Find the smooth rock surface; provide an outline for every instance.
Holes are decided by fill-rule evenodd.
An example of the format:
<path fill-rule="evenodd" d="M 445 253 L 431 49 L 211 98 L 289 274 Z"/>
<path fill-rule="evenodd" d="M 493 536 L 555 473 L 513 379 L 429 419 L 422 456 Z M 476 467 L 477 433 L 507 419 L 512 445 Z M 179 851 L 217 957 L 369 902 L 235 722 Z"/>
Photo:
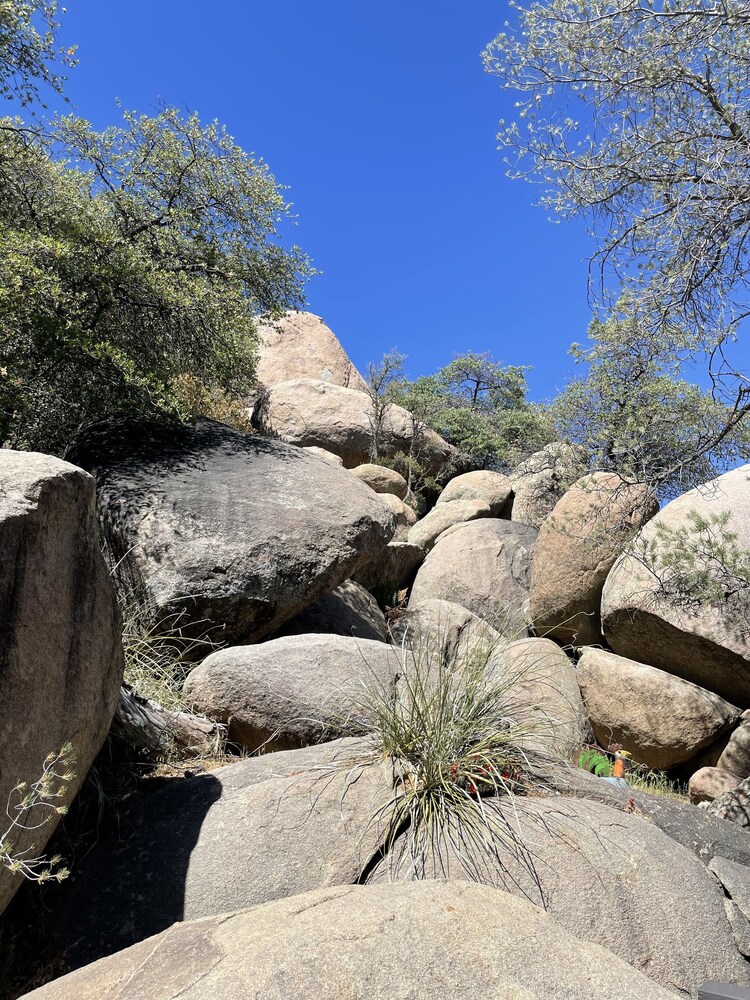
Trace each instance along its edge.
<path fill-rule="evenodd" d="M 451 662 L 462 662 L 467 656 L 476 655 L 487 658 L 495 648 L 506 643 L 500 634 L 470 611 L 456 603 L 437 599 L 428 599 L 420 602 L 410 602 L 408 609 L 391 624 L 391 635 L 397 647 L 411 648 L 417 656 L 434 657 L 441 656 Z"/>
<path fill-rule="evenodd" d="M 522 606 L 528 596 L 531 557 L 537 533 L 534 528 L 497 519 L 486 518 L 448 529 L 428 555 L 418 573 L 411 592 L 410 603 L 417 604 L 428 599 L 435 598 L 460 604 L 509 637 L 521 637 L 526 632 Z"/>
<path fill-rule="evenodd" d="M 406 497 L 408 490 L 408 484 L 402 475 L 395 470 L 379 465 L 371 463 L 366 463 L 351 470 L 353 474 L 378 494 L 392 494 L 402 500 Z"/>
<path fill-rule="evenodd" d="M 612 742 L 619 743 L 639 762 L 653 769 L 666 769 L 694 758 L 700 750 L 709 746 L 739 718 L 740 711 L 717 695 L 667 672 L 594 647 L 585 647 L 578 664 L 578 679 L 588 714 L 599 742 L 605 748 Z"/>
<path fill-rule="evenodd" d="M 314 446 L 306 446 L 303 450 L 308 453 L 317 457 L 331 464 L 338 466 L 343 467 L 343 460 L 337 455 L 325 449 Z"/>
<path fill-rule="evenodd" d="M 392 795 L 392 774 L 385 765 L 359 766 L 356 762 L 371 751 L 368 744 L 355 740 L 345 740 L 316 747 L 253 758 L 196 777 L 171 780 L 161 789 L 133 800 L 110 837 L 100 836 L 98 846 L 78 862 L 69 895 L 57 921 L 56 935 L 73 968 L 121 949 L 169 927 L 173 922 L 220 914 L 317 888 L 356 882 L 383 840 L 388 813 L 381 812 L 381 824 L 373 820 Z"/>
<path fill-rule="evenodd" d="M 563 442 L 553 442 L 517 466 L 510 476 L 513 493 L 512 505 L 510 513 L 511 520 L 539 528 L 569 486 L 583 475 L 586 470 L 584 450 Z"/>
<path fill-rule="evenodd" d="M 262 747 L 265 751 L 284 750 L 342 736 L 361 733 L 363 729 L 361 706 L 373 686 L 387 685 L 389 678 L 397 674 L 400 661 L 394 648 L 386 643 L 337 635 L 317 635 L 307 634 L 280 638 L 257 645 L 232 647 L 214 652 L 189 674 L 183 689 L 183 700 L 193 710 L 228 726 L 229 740 L 253 752 Z"/>
<path fill-rule="evenodd" d="M 724 770 L 743 778 L 750 776 L 750 722 L 749 713 L 745 711 L 739 725 L 734 729 L 717 761 L 716 766 Z"/>
<path fill-rule="evenodd" d="M 603 948 L 577 939 L 534 905 L 484 885 L 431 881 L 397 885 L 347 886 L 319 890 L 247 910 L 197 922 L 179 924 L 155 938 L 30 993 L 29 1000 L 223 1000 L 256 997 L 268 1000 L 393 1000 L 435 1000 L 449 997 L 453 1000 L 554 1000 L 670 1000 L 675 993 L 661 988 Z"/>
<path fill-rule="evenodd" d="M 740 783 L 740 779 L 735 775 L 715 767 L 703 767 L 698 770 L 689 778 L 688 791 L 691 802 L 696 805 L 702 802 L 712 801 L 724 793 L 733 790 Z"/>
<path fill-rule="evenodd" d="M 652 572 L 643 562 L 644 554 L 657 537 L 659 524 L 672 531 L 691 526 L 689 516 L 693 510 L 706 519 L 726 511 L 732 512 L 727 529 L 736 533 L 738 546 L 750 548 L 750 465 L 745 465 L 687 493 L 669 503 L 639 533 L 632 545 L 635 554 L 625 554 L 618 559 L 607 578 L 602 595 L 602 623 L 607 642 L 620 655 L 636 659 L 641 656 L 651 663 L 719 694 L 744 708 L 750 706 L 750 645 L 745 618 L 728 605 L 723 609 L 704 604 L 695 606 L 673 590 L 669 573 L 658 564 Z"/>
<path fill-rule="evenodd" d="M 60 766 L 59 774 L 74 773 L 55 805 L 66 806 L 73 800 L 107 735 L 117 703 L 124 670 L 120 614 L 109 575 L 101 554 L 96 520 L 94 480 L 78 467 L 46 455 L 0 449 L 0 756 L 0 800 L 3 812 L 0 833 L 4 838 L 11 822 L 5 808 L 28 829 L 17 827 L 7 833 L 15 856 L 28 860 L 41 854 L 60 817 L 48 807 L 37 807 L 25 817 L 15 810 L 24 794 L 12 792 L 20 781 L 30 786 L 42 778 L 47 754 L 56 754 L 70 741 L 75 760 Z M 4 909 L 24 879 L 0 864 L 0 912 Z"/>
<path fill-rule="evenodd" d="M 366 383 L 346 354 L 337 338 L 320 317 L 308 312 L 289 310 L 278 320 L 261 322 L 258 326 L 259 339 L 257 369 L 257 377 L 260 384 L 267 387 L 296 378 L 307 377 L 342 386 L 365 391 Z"/>
<path fill-rule="evenodd" d="M 528 613 L 536 633 L 578 646 L 601 642 L 600 607 L 602 589 L 608 573 L 625 544 L 659 509 L 657 498 L 645 485 L 628 483 L 616 474 L 598 472 L 577 481 L 561 498 L 541 526 L 532 561 Z"/>
<path fill-rule="evenodd" d="M 224 639 L 228 644 L 257 641 L 350 577 L 362 563 L 375 557 L 393 536 L 393 518 L 372 491 L 345 470 L 328 465 L 297 448 L 202 420 L 194 428 L 125 421 L 90 426 L 72 449 L 83 466 L 96 474 L 99 514 L 121 590 L 133 589 L 150 599 L 157 613 L 184 612 L 182 623 L 225 624 Z"/>
<path fill-rule="evenodd" d="M 409 532 L 408 540 L 411 544 L 418 545 L 427 553 L 431 550 L 443 532 L 455 525 L 492 516 L 490 506 L 484 500 L 468 499 L 459 499 L 435 506 L 426 516 L 415 523 Z"/>
<path fill-rule="evenodd" d="M 296 445 L 321 447 L 340 456 L 348 469 L 370 462 L 373 450 L 375 418 L 371 400 L 368 393 L 309 378 L 297 378 L 271 386 L 265 395 L 254 416 L 256 423 L 265 433 Z M 414 431 L 411 415 L 400 406 L 392 404 L 385 413 L 379 437 L 380 454 L 389 458 L 398 452 L 409 453 Z M 430 475 L 435 475 L 457 458 L 459 452 L 432 430 L 426 429 L 420 434 L 420 459 Z"/>
<path fill-rule="evenodd" d="M 479 470 L 465 473 L 450 480 L 437 499 L 437 505 L 458 500 L 479 500 L 488 504 L 492 516 L 498 517 L 502 516 L 503 511 L 511 497 L 512 485 L 509 477 L 497 472 L 486 470 Z"/>
<path fill-rule="evenodd" d="M 331 634 L 385 642 L 389 639 L 387 625 L 383 614 L 374 598 L 364 587 L 352 580 L 346 580 L 333 591 L 321 598 L 285 624 L 274 634 L 273 639 L 291 635 L 314 634 Z"/>
<path fill-rule="evenodd" d="M 394 518 L 395 532 L 391 541 L 394 543 L 401 542 L 407 543 L 410 529 L 417 521 L 417 515 L 413 508 L 393 494 L 385 493 L 379 493 L 379 498 L 391 512 Z"/>

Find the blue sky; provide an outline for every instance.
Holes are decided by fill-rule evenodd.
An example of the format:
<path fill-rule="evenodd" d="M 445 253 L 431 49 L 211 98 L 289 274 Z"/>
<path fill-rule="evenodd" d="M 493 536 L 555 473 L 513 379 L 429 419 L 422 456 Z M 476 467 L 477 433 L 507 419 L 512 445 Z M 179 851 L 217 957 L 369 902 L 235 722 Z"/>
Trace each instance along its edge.
<path fill-rule="evenodd" d="M 507 179 L 495 139 L 498 119 L 512 115 L 512 100 L 482 68 L 479 52 L 510 16 L 505 0 L 386 0 L 375 5 L 343 0 L 225 0 L 211 4 L 189 0 L 69 0 L 62 40 L 78 46 L 79 66 L 70 73 L 67 92 L 78 112 L 99 127 L 118 122 L 117 97 L 128 108 L 149 112 L 159 99 L 222 121 L 243 147 L 266 159 L 300 216 L 293 235 L 322 272 L 308 286 L 308 308 L 324 317 L 360 369 L 394 346 L 408 355 L 411 374 L 431 372 L 465 349 L 488 350 L 502 362 L 534 366 L 529 378 L 532 398 L 543 399 L 562 386 L 573 365 L 566 351 L 573 340 L 584 341 L 590 312 L 585 298 L 589 242 L 581 225 L 550 223 L 544 210 L 533 206 L 539 189 Z"/>

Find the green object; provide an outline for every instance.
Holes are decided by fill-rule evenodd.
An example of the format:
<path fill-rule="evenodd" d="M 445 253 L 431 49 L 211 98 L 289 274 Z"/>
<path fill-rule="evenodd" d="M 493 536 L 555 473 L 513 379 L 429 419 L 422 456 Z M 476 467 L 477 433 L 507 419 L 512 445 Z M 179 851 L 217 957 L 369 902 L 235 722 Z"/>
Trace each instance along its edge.
<path fill-rule="evenodd" d="M 592 748 L 585 748 L 579 753 L 578 763 L 578 767 L 594 774 L 599 777 L 610 777 L 612 773 L 612 767 L 611 762 L 605 754 Z"/>

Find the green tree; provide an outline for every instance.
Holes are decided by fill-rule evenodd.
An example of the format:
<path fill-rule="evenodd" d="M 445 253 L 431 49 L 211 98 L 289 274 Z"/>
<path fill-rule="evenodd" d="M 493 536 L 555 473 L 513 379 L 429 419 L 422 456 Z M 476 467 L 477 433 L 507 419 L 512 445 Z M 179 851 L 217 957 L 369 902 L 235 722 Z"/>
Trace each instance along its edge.
<path fill-rule="evenodd" d="M 123 126 L 96 133 L 87 122 L 70 116 L 57 124 L 53 141 L 10 128 L 0 132 L 0 438 L 17 446 L 61 451 L 80 422 L 125 409 L 180 412 L 179 380 L 187 376 L 236 400 L 254 381 L 255 316 L 299 304 L 310 263 L 297 246 L 285 251 L 276 234 L 289 209 L 268 167 L 243 151 L 217 122 L 203 126 L 197 116 L 166 107 L 153 117 L 125 113 Z"/>
<path fill-rule="evenodd" d="M 657 337 L 675 338 L 692 361 L 707 359 L 714 395 L 723 397 L 730 421 L 750 410 L 750 382 L 731 360 L 731 345 L 743 320 L 750 315 L 750 211 L 750 6 L 743 0 L 573 0 L 548 0 L 517 8 L 517 23 L 496 37 L 483 54 L 487 70 L 520 95 L 514 121 L 502 122 L 499 140 L 513 175 L 543 183 L 543 204 L 566 217 L 578 216 L 588 220 L 595 239 L 591 291 L 604 319 L 623 293 L 639 302 L 641 322 Z"/>
<path fill-rule="evenodd" d="M 61 48 L 58 40 L 59 14 L 64 11 L 56 0 L 35 0 L 28 2 L 21 0 L 0 0 L 0 96 L 17 101 L 23 106 L 28 106 L 38 99 L 40 83 L 60 93 L 65 79 L 59 69 L 74 65 L 74 48 Z"/>

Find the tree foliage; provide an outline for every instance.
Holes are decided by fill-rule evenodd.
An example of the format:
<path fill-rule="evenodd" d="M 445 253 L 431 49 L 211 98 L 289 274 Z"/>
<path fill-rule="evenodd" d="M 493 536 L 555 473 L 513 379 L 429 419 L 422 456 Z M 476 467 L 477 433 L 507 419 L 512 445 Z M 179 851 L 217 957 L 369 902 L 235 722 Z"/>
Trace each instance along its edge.
<path fill-rule="evenodd" d="M 244 152 L 218 123 L 203 125 L 195 114 L 184 116 L 169 107 L 150 117 L 126 112 L 123 126 L 96 133 L 85 120 L 69 117 L 58 122 L 52 141 L 12 129 L 0 130 L 0 317 L 4 334 L 0 347 L 0 438 L 24 446 L 60 451 L 79 422 L 126 408 L 180 412 L 180 389 L 186 375 L 235 399 L 248 390 L 254 375 L 255 316 L 299 303 L 309 262 L 297 247 L 285 251 L 276 239 L 279 223 L 289 214 L 282 193 L 265 164 Z"/>
<path fill-rule="evenodd" d="M 750 307 L 750 6 L 742 0 L 577 0 L 548 0 L 517 8 L 518 24 L 500 34 L 484 52 L 486 68 L 508 88 L 520 93 L 515 121 L 501 123 L 500 140 L 513 174 L 543 183 L 543 203 L 563 216 L 584 216 L 597 241 L 591 290 L 605 317 L 622 294 L 639 303 L 641 323 L 656 337 L 677 339 L 691 361 L 707 355 L 714 394 L 728 403 L 731 419 L 750 410 L 750 379 L 731 362 L 731 342 Z M 679 396 L 684 387 L 668 390 Z"/>
<path fill-rule="evenodd" d="M 39 96 L 39 85 L 44 85 L 60 93 L 64 82 L 60 69 L 74 65 L 74 48 L 61 48 L 58 42 L 59 15 L 65 11 L 56 0 L 0 0 L 0 96 L 17 101 L 23 106 L 31 105 Z"/>

